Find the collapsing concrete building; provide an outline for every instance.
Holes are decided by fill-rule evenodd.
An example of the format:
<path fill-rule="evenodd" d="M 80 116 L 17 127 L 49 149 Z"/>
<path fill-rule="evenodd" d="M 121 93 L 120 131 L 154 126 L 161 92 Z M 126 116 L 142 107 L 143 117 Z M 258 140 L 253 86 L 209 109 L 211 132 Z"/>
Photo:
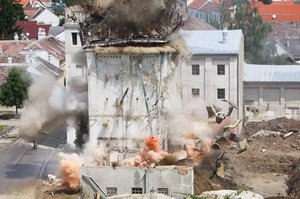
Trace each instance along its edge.
<path fill-rule="evenodd" d="M 68 124 L 68 143 L 80 145 L 87 136 L 90 144 L 94 146 L 125 151 L 129 149 L 138 149 L 142 143 L 144 136 L 158 134 L 161 140 L 166 140 L 165 132 L 160 123 L 165 102 L 171 95 L 179 93 L 176 89 L 179 85 L 174 62 L 177 52 L 169 43 L 169 38 L 181 24 L 181 18 L 178 12 L 178 5 L 174 0 L 166 1 L 157 0 L 148 2 L 136 0 L 127 5 L 125 1 L 104 1 L 107 3 L 102 5 L 103 1 L 94 1 L 93 10 L 86 18 L 75 17 L 79 10 L 73 10 L 74 17 L 68 19 L 65 26 L 66 30 L 66 37 L 73 39 L 66 42 L 67 82 L 67 86 L 72 87 L 77 86 L 88 92 L 88 127 L 86 137 L 82 125 L 70 118 Z M 167 144 L 162 141 L 163 149 Z M 128 11 L 134 11 L 128 17 Z M 148 16 L 140 18 L 146 14 Z"/>

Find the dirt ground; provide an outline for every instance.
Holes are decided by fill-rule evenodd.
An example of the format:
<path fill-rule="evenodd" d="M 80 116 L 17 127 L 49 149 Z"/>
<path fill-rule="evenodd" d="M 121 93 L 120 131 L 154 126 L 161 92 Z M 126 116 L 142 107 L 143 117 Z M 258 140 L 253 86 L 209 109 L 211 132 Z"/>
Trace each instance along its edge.
<path fill-rule="evenodd" d="M 300 121 L 291 120 L 283 118 L 275 119 L 275 120 L 251 123 L 246 124 L 243 133 L 248 141 L 248 150 L 238 154 L 238 146 L 234 141 L 229 144 L 224 144 L 221 149 L 213 151 L 212 155 L 204 160 L 201 166 L 195 167 L 195 187 L 196 193 L 202 193 L 203 191 L 223 189 L 237 189 L 250 190 L 260 194 L 267 198 L 299 198 L 300 194 Z M 225 166 L 225 178 L 223 179 L 217 176 L 210 178 L 215 167 L 215 162 L 220 154 L 224 150 L 224 155 L 221 160 Z M 250 136 L 263 129 L 284 133 L 292 131 L 296 132 L 284 139 L 282 136 L 276 135 L 263 136 L 254 138 Z"/>

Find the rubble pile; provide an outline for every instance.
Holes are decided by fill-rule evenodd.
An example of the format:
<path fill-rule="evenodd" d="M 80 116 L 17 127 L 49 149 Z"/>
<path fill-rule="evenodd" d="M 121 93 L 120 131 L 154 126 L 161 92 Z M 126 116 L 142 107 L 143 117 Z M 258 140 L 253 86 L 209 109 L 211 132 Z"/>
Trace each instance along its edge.
<path fill-rule="evenodd" d="M 85 2 L 84 6 L 86 9 L 89 16 L 85 21 L 80 24 L 85 43 L 94 44 L 98 44 L 102 46 L 119 45 L 123 44 L 138 43 L 164 43 L 175 30 L 181 26 L 182 22 L 182 16 L 180 10 L 180 1 L 176 0 L 153 0 L 149 1 L 139 0 L 95 0 L 90 3 Z"/>
<path fill-rule="evenodd" d="M 287 133 L 293 131 L 300 131 L 300 121 L 295 120 L 293 119 L 281 118 L 277 118 L 275 119 L 266 121 L 254 122 L 247 122 L 244 128 L 244 131 L 246 135 L 251 136 L 261 130 L 266 130 L 279 132 L 283 133 Z"/>
<path fill-rule="evenodd" d="M 288 194 L 292 197 L 296 198 L 300 196 L 300 159 L 299 159 L 293 164 L 291 174 L 289 175 L 289 179 L 287 180 L 288 190 Z"/>

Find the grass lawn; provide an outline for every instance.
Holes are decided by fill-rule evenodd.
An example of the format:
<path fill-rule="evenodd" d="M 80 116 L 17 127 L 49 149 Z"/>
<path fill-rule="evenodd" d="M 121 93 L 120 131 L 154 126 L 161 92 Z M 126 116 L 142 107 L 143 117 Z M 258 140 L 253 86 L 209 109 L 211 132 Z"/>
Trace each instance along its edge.
<path fill-rule="evenodd" d="M 6 127 L 6 125 L 0 125 L 0 132 L 2 132 Z"/>

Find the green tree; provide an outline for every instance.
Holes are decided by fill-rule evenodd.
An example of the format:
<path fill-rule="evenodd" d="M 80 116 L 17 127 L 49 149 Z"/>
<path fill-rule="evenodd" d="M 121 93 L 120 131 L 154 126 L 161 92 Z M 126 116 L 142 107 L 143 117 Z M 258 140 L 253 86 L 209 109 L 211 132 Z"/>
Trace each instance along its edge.
<path fill-rule="evenodd" d="M 22 5 L 18 3 L 20 1 L 18 0 L 0 0 L 0 40 L 2 40 L 13 39 L 15 32 L 19 33 L 21 32 L 21 28 L 20 27 L 15 25 L 16 21 L 19 20 L 24 20 L 25 17 L 24 12 Z"/>
<path fill-rule="evenodd" d="M 8 75 L 5 82 L 0 86 L 0 103 L 2 106 L 6 106 L 11 107 L 15 106 L 16 110 L 16 114 L 18 115 L 18 109 L 23 107 L 23 101 L 28 98 L 27 97 L 27 90 L 30 84 L 30 80 L 29 76 L 25 73 L 25 71 L 20 69 L 14 68 L 12 68 L 8 74 Z"/>
<path fill-rule="evenodd" d="M 244 37 L 244 42 L 245 58 L 246 62 L 251 63 L 255 60 L 258 54 L 257 54 L 262 47 L 264 40 L 272 30 L 271 25 L 265 22 L 263 22 L 262 18 L 258 15 L 258 11 L 256 7 L 251 7 L 250 1 L 240 0 L 233 0 L 233 4 L 236 8 L 234 17 L 233 19 L 229 19 L 228 24 L 228 29 L 242 29 Z"/>

